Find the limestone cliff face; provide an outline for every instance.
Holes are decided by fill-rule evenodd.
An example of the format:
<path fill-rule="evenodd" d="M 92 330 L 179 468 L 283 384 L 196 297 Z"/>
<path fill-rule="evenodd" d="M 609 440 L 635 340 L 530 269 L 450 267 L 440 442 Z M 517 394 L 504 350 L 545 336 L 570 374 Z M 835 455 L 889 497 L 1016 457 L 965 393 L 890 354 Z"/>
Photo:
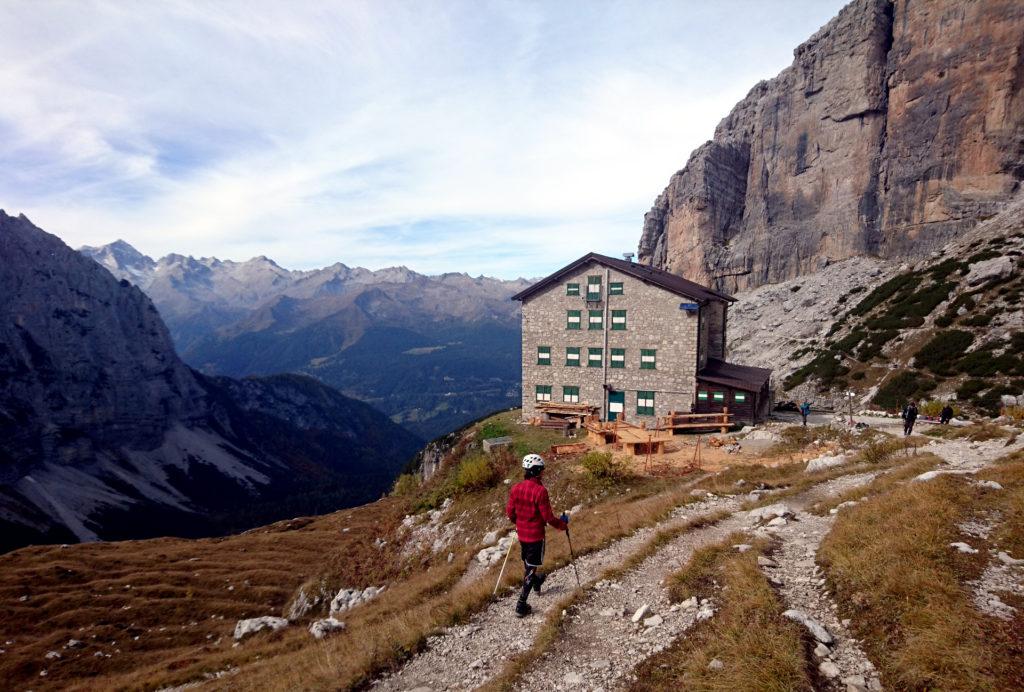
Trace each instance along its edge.
<path fill-rule="evenodd" d="M 639 247 L 639 260 L 732 291 L 792 278 L 852 256 L 921 257 L 1003 207 L 1024 176 L 1024 4 L 1011 0 L 910 2 L 906 0 L 856 0 L 794 52 L 794 63 L 772 80 L 758 84 L 717 127 L 713 140 L 694 151 L 684 169 L 675 174 L 646 217 Z"/>

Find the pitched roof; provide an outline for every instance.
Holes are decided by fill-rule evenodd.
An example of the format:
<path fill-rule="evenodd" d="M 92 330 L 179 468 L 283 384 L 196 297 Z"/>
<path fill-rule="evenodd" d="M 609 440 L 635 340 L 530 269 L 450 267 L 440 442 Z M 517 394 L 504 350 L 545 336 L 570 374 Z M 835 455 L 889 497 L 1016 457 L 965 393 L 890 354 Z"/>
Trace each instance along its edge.
<path fill-rule="evenodd" d="M 709 358 L 705 367 L 696 374 L 699 381 L 704 381 L 753 392 L 759 391 L 770 378 L 772 370 L 735 364 L 716 359 Z"/>
<path fill-rule="evenodd" d="M 663 270 L 625 260 L 613 258 L 596 253 L 589 253 L 513 296 L 512 300 L 524 300 L 546 289 L 556 283 L 563 277 L 592 262 L 608 267 L 675 294 L 695 300 L 702 303 L 709 301 L 722 301 L 735 302 L 735 298 L 688 280 L 684 278 Z"/>

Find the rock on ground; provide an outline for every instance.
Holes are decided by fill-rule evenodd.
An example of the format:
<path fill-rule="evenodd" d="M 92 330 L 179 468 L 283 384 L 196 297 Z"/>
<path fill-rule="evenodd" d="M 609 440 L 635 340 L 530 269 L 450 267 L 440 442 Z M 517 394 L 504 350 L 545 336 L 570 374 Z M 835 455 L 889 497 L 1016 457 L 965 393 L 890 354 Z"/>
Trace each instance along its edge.
<path fill-rule="evenodd" d="M 289 624 L 287 619 L 279 617 L 267 616 L 240 620 L 236 624 L 233 636 L 235 640 L 240 640 L 250 635 L 265 629 L 269 629 L 275 631 L 285 628 Z"/>

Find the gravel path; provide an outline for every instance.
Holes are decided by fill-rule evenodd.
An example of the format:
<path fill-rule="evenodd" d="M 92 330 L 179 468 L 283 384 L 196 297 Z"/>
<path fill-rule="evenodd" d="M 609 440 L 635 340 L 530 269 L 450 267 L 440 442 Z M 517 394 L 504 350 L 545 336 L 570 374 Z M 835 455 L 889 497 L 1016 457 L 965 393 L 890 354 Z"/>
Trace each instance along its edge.
<path fill-rule="evenodd" d="M 396 672 L 377 681 L 371 689 L 400 691 L 411 690 L 467 690 L 479 686 L 499 673 L 508 659 L 530 648 L 550 608 L 575 587 L 575 576 L 571 567 L 567 566 L 550 573 L 540 596 L 532 596 L 533 615 L 520 620 L 512 614 L 519 593 L 512 593 L 497 600 L 466 624 L 450 628 L 443 633 L 428 640 L 427 648 Z M 659 530 L 683 525 L 689 520 L 727 510 L 735 510 L 740 500 L 730 497 L 714 497 L 698 503 L 686 505 L 674 511 L 671 519 L 656 526 L 641 529 L 603 549 L 577 559 L 576 563 L 582 581 L 593 580 L 607 568 L 621 563 L 638 550 Z M 510 568 L 521 571 L 521 563 L 510 561 Z M 549 535 L 549 540 L 565 540 L 561 535 Z"/>

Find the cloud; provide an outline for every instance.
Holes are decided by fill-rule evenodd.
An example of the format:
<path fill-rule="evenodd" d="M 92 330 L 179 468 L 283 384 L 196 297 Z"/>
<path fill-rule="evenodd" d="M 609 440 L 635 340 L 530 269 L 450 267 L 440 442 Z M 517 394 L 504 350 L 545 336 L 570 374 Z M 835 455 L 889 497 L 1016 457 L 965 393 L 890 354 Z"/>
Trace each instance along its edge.
<path fill-rule="evenodd" d="M 21 29 L 0 45 L 0 132 L 6 143 L 0 154 L 0 206 L 28 215 L 72 244 L 100 244 L 121 236 L 152 256 L 176 252 L 240 259 L 264 253 L 286 266 L 305 268 L 337 262 L 374 267 L 404 264 L 421 271 L 463 271 L 508 276 L 544 274 L 590 249 L 612 253 L 635 249 L 644 212 L 676 169 L 753 84 L 789 63 L 792 48 L 838 10 L 839 3 L 585 3 L 202 3 L 11 3 L 0 6 L 0 23 Z"/>

